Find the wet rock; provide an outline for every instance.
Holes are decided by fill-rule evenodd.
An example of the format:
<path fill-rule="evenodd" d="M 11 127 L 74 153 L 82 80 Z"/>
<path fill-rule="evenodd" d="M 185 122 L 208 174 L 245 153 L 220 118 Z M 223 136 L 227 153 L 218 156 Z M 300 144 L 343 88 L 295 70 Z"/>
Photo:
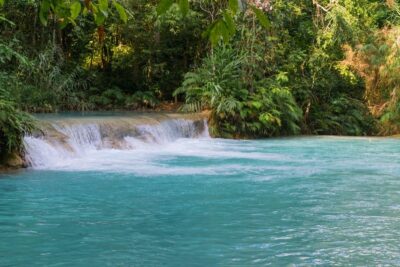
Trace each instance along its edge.
<path fill-rule="evenodd" d="M 0 164 L 0 171 L 4 171 L 6 170 L 24 168 L 28 166 L 23 158 L 23 157 L 16 153 L 11 153 L 4 159 L 2 164 Z"/>

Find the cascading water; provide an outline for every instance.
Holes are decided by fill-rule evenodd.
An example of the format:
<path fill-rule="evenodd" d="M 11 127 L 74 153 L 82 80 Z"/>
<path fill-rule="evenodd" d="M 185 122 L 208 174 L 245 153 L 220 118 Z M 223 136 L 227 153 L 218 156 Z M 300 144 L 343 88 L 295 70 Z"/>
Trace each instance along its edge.
<path fill-rule="evenodd" d="M 48 122 L 41 135 L 25 137 L 25 158 L 29 166 L 36 169 L 55 169 L 71 167 L 72 162 L 76 166 L 82 166 L 91 160 L 103 157 L 107 158 L 112 153 L 116 151 L 128 151 L 140 153 L 141 149 L 147 150 L 152 149 L 160 149 L 160 146 L 167 145 L 180 139 L 185 138 L 205 138 L 209 137 L 207 124 L 204 118 L 155 118 L 146 119 L 128 118 L 117 118 L 95 119 L 88 120 L 80 119 L 68 119 Z M 126 157 L 126 154 L 118 154 Z"/>

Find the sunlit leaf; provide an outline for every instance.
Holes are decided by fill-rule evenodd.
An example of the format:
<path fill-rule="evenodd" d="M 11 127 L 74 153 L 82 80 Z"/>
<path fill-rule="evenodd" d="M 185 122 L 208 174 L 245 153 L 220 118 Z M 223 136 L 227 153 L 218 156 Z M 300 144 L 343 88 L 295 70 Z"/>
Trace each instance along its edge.
<path fill-rule="evenodd" d="M 74 2 L 73 2 L 70 7 L 71 15 L 71 19 L 74 20 L 79 16 L 81 9 L 81 3 L 78 1 Z"/>
<path fill-rule="evenodd" d="M 128 21 L 128 17 L 124 7 L 120 4 L 114 0 L 113 2 L 113 6 L 114 5 L 116 9 L 119 14 L 121 20 L 125 23 Z"/>
<path fill-rule="evenodd" d="M 98 6 L 101 11 L 107 11 L 108 9 L 108 0 L 99 0 L 99 2 Z"/>

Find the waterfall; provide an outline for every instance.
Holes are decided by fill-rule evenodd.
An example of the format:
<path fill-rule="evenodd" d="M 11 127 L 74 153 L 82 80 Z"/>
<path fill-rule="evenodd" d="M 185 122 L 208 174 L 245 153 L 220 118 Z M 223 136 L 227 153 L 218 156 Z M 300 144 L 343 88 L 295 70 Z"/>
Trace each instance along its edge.
<path fill-rule="evenodd" d="M 63 119 L 52 121 L 47 121 L 42 128 L 43 133 L 24 137 L 25 151 L 25 160 L 30 167 L 38 169 L 52 167 L 64 164 L 70 160 L 76 160 L 95 153 L 101 153 L 101 151 L 131 151 L 151 147 L 155 148 L 159 146 L 167 145 L 183 138 L 188 139 L 205 138 L 209 138 L 207 122 L 202 118 L 197 118 L 191 119 L 170 117 L 164 118 L 152 118 L 147 119 L 139 118 L 109 118 L 102 119 L 97 118 L 87 119 Z"/>

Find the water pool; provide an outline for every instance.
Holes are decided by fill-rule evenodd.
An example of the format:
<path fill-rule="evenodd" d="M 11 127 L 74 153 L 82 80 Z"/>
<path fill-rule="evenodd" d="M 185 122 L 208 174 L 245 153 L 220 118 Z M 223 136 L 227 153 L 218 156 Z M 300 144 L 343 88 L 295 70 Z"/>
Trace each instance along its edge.
<path fill-rule="evenodd" d="M 49 165 L 14 173 L 0 174 L 0 266 L 224 266 L 349 265 L 400 265 L 400 141 L 395 139 L 316 137 L 303 137 L 254 141 L 238 141 L 201 138 L 180 138 L 168 143 L 144 146 L 129 150 L 108 149 L 88 151 L 78 159 L 69 159 L 59 165 Z"/>

